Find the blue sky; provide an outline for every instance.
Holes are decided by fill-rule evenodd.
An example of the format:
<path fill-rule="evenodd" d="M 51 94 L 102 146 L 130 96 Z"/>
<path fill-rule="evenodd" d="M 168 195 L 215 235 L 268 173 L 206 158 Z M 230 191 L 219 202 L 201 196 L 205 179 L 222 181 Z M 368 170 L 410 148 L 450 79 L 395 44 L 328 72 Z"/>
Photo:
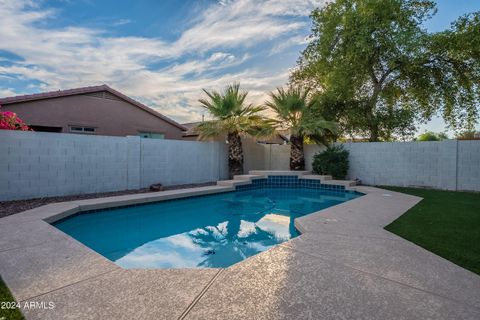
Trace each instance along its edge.
<path fill-rule="evenodd" d="M 202 95 L 201 89 L 221 88 L 233 81 L 240 81 L 243 87 L 249 90 L 251 102 L 260 103 L 266 98 L 265 93 L 286 83 L 290 69 L 294 67 L 300 51 L 305 47 L 310 25 L 308 14 L 314 7 L 323 5 L 325 0 L 236 0 L 186 0 L 182 1 L 168 0 L 116 1 L 74 0 L 0 0 L 0 97 L 106 83 L 181 122 L 200 120 L 203 112 L 197 101 Z M 480 10 L 480 0 L 438 0 L 438 13 L 426 26 L 431 32 L 444 29 L 461 14 Z M 442 121 L 438 119 L 420 127 L 442 132 L 445 128 Z"/>

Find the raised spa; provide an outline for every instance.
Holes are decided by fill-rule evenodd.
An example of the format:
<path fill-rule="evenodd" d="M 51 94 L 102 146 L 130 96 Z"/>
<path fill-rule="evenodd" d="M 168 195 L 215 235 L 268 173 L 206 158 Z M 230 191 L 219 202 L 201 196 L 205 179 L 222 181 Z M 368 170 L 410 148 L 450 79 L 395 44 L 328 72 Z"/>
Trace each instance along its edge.
<path fill-rule="evenodd" d="M 299 235 L 294 226 L 295 218 L 356 198 L 362 194 L 337 188 L 332 190 L 285 184 L 288 187 L 256 183 L 252 186 L 237 187 L 237 191 L 160 202 L 91 212 L 84 212 L 53 223 L 56 227 L 122 267 L 127 268 L 197 268 L 226 267 Z"/>

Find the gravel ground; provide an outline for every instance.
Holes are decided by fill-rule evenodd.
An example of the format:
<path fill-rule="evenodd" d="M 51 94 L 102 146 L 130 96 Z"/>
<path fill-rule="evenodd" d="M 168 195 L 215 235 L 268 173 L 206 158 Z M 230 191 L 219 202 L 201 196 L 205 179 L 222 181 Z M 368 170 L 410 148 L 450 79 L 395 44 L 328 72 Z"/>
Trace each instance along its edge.
<path fill-rule="evenodd" d="M 41 198 L 0 202 L 0 218 L 48 204 L 52 203 L 88 199 L 133 194 L 152 192 L 147 188 L 143 189 L 133 190 L 99 193 L 65 196 Z M 215 185 L 215 182 L 207 182 L 209 183 L 177 185 L 177 186 L 164 187 L 164 190 L 172 190 Z"/>

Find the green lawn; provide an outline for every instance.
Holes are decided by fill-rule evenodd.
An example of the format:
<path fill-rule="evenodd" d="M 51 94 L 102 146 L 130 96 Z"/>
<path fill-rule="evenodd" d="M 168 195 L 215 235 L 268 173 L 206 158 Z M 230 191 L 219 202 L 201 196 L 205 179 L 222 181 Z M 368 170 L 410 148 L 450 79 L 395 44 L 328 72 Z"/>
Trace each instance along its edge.
<path fill-rule="evenodd" d="M 7 309 L 1 308 L 4 306 L 0 306 L 0 319 L 9 320 L 23 320 L 24 318 L 19 309 Z M 11 294 L 9 290 L 3 281 L 0 276 L 0 303 L 3 302 L 9 302 L 14 301 L 14 299 Z"/>
<path fill-rule="evenodd" d="M 424 198 L 421 202 L 386 227 L 385 229 L 398 235 L 467 269 L 480 275 L 480 193 L 455 192 L 425 189 L 394 187 L 382 187 L 381 188 L 387 189 L 417 196 Z"/>

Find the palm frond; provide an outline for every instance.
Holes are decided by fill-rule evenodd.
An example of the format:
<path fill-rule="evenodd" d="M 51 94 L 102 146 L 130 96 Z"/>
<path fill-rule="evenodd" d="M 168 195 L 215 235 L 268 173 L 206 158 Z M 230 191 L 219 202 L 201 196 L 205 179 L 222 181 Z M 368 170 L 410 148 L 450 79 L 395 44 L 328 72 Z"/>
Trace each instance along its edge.
<path fill-rule="evenodd" d="M 256 137 L 269 138 L 274 136 L 276 131 L 274 127 L 269 120 L 257 115 L 246 117 L 241 117 L 242 121 L 238 125 L 242 134 Z"/>
<path fill-rule="evenodd" d="M 248 92 L 240 89 L 240 83 L 235 83 L 226 87 L 221 93 L 215 90 L 209 91 L 203 89 L 208 98 L 198 100 L 216 119 L 214 120 L 201 123 L 195 130 L 199 134 L 201 139 L 203 139 L 228 133 L 237 133 L 247 135 L 259 135 L 268 134 L 274 129 L 259 113 L 266 109 L 264 106 L 246 105 L 245 102 Z"/>
<path fill-rule="evenodd" d="M 224 121 L 220 120 L 212 120 L 210 121 L 206 121 L 202 122 L 194 128 L 194 132 L 198 134 L 200 140 L 203 140 L 214 137 L 219 136 L 226 133 Z"/>
<path fill-rule="evenodd" d="M 281 87 L 277 88 L 276 92 L 270 92 L 270 99 L 272 100 L 266 102 L 266 106 L 273 110 L 277 115 L 278 118 L 284 121 L 287 127 L 293 127 L 298 126 L 302 113 L 308 106 L 309 102 L 308 98 L 309 90 L 294 86 L 290 86 L 286 89 Z"/>
<path fill-rule="evenodd" d="M 274 92 L 270 92 L 270 101 L 267 101 L 265 105 L 276 113 L 277 117 L 275 124 L 283 128 L 288 128 L 292 134 L 297 135 L 315 137 L 323 136 L 328 132 L 335 132 L 336 128 L 336 123 L 324 119 L 318 112 L 318 106 L 319 102 L 318 97 L 314 95 L 311 97 L 309 89 L 305 89 L 297 86 L 290 86 L 285 89 L 280 87 Z"/>

